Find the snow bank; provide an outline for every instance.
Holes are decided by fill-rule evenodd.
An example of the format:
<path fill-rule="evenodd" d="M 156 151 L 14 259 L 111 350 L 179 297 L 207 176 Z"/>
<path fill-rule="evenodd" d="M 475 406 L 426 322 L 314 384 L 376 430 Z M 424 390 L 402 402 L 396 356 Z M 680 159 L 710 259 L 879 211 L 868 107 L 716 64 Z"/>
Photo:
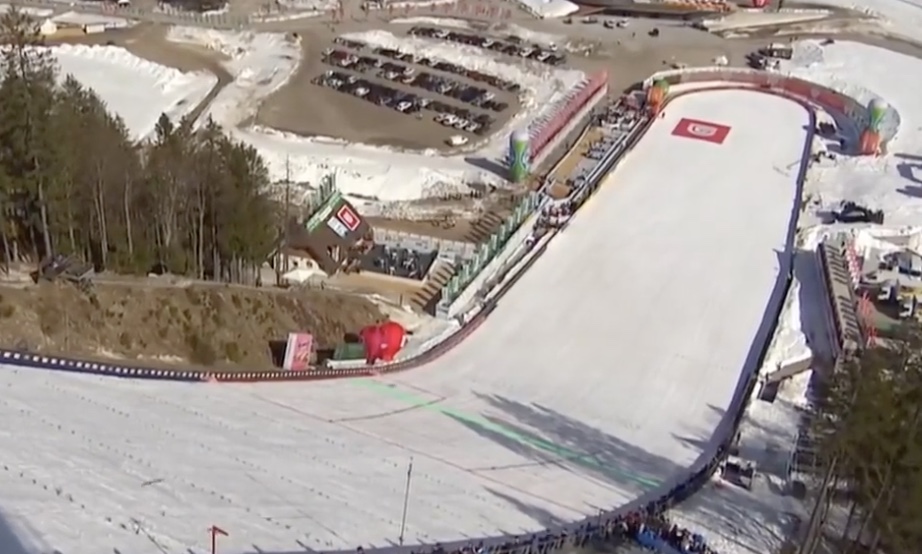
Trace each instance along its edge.
<path fill-rule="evenodd" d="M 922 84 L 922 60 L 880 48 L 842 40 L 822 47 L 816 40 L 795 43 L 795 55 L 791 61 L 782 63 L 782 71 L 834 88 L 864 103 L 874 98 L 884 98 L 899 115 L 899 131 L 888 145 L 888 154 L 878 158 L 841 156 L 835 161 L 815 165 L 808 177 L 806 191 L 819 199 L 819 205 L 828 206 L 849 199 L 885 210 L 888 227 L 913 226 L 922 221 L 922 188 L 917 180 L 922 174 L 922 117 L 922 110 L 915 92 Z"/>
<path fill-rule="evenodd" d="M 497 23 L 486 26 L 480 22 L 476 24 L 464 19 L 423 16 L 416 17 L 398 18 L 390 21 L 395 24 L 422 25 L 469 30 L 479 30 L 484 29 L 488 32 L 503 35 L 514 35 L 528 42 L 544 45 L 558 44 L 566 41 L 567 37 L 563 35 L 559 35 L 537 31 L 518 25 L 510 23 Z"/>
<path fill-rule="evenodd" d="M 16 6 L 17 10 L 26 15 L 36 18 L 46 18 L 54 14 L 54 9 L 29 7 L 27 6 Z M 10 11 L 13 7 L 9 4 L 0 4 L 0 14 L 4 14 Z"/>
<path fill-rule="evenodd" d="M 738 12 L 719 18 L 703 20 L 702 25 L 710 32 L 720 32 L 734 30 L 756 29 L 760 27 L 775 25 L 803 23 L 827 18 L 831 12 L 822 10 L 817 10 L 812 12 L 801 13 L 747 12 Z"/>
<path fill-rule="evenodd" d="M 114 29 L 132 26 L 135 22 L 124 18 L 108 16 L 98 14 L 82 13 L 73 11 L 69 11 L 52 17 L 51 21 L 59 25 L 72 25 L 76 26 L 97 25 L 101 25 L 108 29 Z"/>
<path fill-rule="evenodd" d="M 567 0 L 517 0 L 521 7 L 534 16 L 542 19 L 553 18 L 561 18 L 575 13 L 580 9 L 578 5 Z"/>
<path fill-rule="evenodd" d="M 276 0 L 277 4 L 282 7 L 287 9 L 294 10 L 316 12 L 323 12 L 335 9 L 338 5 L 337 0 Z"/>
<path fill-rule="evenodd" d="M 124 121 L 133 138 L 140 140 L 150 134 L 161 114 L 166 113 L 172 120 L 178 120 L 196 107 L 217 83 L 217 77 L 207 72 L 186 73 L 142 59 L 119 47 L 104 46 L 62 45 L 51 48 L 59 66 L 62 78 L 69 73 L 87 87 L 93 89 L 114 113 L 118 114 Z"/>

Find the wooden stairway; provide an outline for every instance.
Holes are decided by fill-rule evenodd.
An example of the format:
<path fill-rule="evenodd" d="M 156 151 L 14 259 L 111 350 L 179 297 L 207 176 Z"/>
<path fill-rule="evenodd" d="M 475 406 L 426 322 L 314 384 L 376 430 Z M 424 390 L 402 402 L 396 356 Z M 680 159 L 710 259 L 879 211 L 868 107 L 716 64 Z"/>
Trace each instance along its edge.
<path fill-rule="evenodd" d="M 412 309 L 423 312 L 434 314 L 435 310 L 435 303 L 440 294 L 441 290 L 449 281 L 455 273 L 455 264 L 447 260 L 437 260 L 431 269 L 425 282 L 421 290 L 413 295 L 409 302 Z"/>
<path fill-rule="evenodd" d="M 464 235 L 464 240 L 472 243 L 479 244 L 487 241 L 491 235 L 499 229 L 509 215 L 507 210 L 500 211 L 492 210 L 485 213 L 476 220 L 471 223 L 470 230 Z"/>

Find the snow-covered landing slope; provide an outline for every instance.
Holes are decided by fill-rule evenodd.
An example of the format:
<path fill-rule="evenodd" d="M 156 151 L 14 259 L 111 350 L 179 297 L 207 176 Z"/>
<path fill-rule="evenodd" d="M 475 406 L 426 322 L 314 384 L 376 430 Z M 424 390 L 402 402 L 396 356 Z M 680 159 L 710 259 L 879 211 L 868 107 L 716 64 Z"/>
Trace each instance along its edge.
<path fill-rule="evenodd" d="M 408 465 L 413 459 L 406 538 L 409 543 L 529 530 L 619 505 L 680 475 L 702 452 L 732 395 L 777 274 L 775 251 L 783 246 L 807 115 L 797 104 L 751 91 L 711 91 L 678 98 L 591 202 L 469 340 L 432 365 L 395 377 L 304 385 L 214 386 L 129 381 L 11 369 L 0 372 L 0 419 L 0 509 L 11 521 L 27 523 L 29 535 L 66 554 L 204 552 L 208 545 L 206 529 L 214 523 L 231 533 L 221 539 L 221 552 L 292 551 L 308 547 L 322 551 L 395 541 L 399 532 Z M 681 116 L 718 122 L 733 126 L 723 146 L 670 136 Z"/>

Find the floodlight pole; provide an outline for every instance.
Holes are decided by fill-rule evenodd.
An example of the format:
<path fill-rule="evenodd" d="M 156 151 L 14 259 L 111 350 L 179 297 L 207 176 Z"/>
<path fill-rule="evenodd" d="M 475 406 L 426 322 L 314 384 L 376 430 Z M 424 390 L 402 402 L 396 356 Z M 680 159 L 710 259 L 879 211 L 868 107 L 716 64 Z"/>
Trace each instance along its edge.
<path fill-rule="evenodd" d="M 406 479 L 406 484 L 403 505 L 399 537 L 398 542 L 401 547 L 404 543 L 404 536 L 406 524 L 410 491 L 412 477 L 413 461 L 412 456 L 409 461 Z"/>

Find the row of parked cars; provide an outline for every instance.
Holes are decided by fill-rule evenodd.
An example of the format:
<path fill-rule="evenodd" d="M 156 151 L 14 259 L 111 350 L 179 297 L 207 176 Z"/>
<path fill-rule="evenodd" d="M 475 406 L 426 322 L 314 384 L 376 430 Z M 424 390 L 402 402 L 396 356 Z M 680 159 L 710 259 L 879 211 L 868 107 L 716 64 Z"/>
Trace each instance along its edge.
<path fill-rule="evenodd" d="M 425 106 L 425 100 L 411 93 L 403 92 L 341 71 L 329 70 L 312 80 L 314 84 L 336 90 L 356 97 L 377 105 L 387 107 L 402 113 L 410 114 L 420 112 Z"/>
<path fill-rule="evenodd" d="M 376 48 L 374 53 L 383 57 L 431 68 L 443 72 L 448 73 L 469 79 L 475 82 L 484 84 L 506 92 L 516 93 L 520 92 L 520 86 L 516 83 L 448 62 L 435 60 L 414 54 L 400 52 L 392 49 Z"/>
<path fill-rule="evenodd" d="M 312 80 L 314 84 L 348 94 L 379 106 L 386 107 L 405 114 L 420 114 L 424 109 L 434 113 L 434 120 L 441 125 L 481 136 L 488 134 L 495 121 L 493 117 L 485 113 L 475 114 L 468 110 L 418 96 L 413 93 L 401 91 L 386 85 L 377 83 L 343 71 L 329 70 Z"/>
<path fill-rule="evenodd" d="M 460 44 L 475 46 L 510 56 L 537 61 L 553 66 L 560 66 L 566 62 L 566 55 L 558 51 L 556 45 L 550 45 L 546 46 L 529 43 L 514 35 L 510 35 L 502 39 L 491 38 L 455 31 L 424 26 L 415 26 L 410 29 L 409 34 L 415 36 L 443 40 Z"/>
<path fill-rule="evenodd" d="M 376 55 L 397 61 L 429 67 L 433 69 L 467 78 L 478 83 L 482 83 L 502 91 L 516 93 L 520 92 L 520 85 L 495 76 L 486 74 L 455 64 L 435 60 L 419 55 L 401 52 L 397 50 L 379 47 L 370 50 Z M 361 42 L 340 38 L 336 38 L 333 43 L 357 52 L 365 51 L 367 45 Z"/>
<path fill-rule="evenodd" d="M 495 94 L 481 87 L 465 84 L 459 81 L 425 71 L 419 71 L 414 67 L 397 63 L 383 59 L 354 53 L 345 50 L 329 48 L 323 52 L 323 60 L 326 64 L 351 70 L 360 73 L 377 77 L 388 81 L 426 90 L 455 99 L 478 108 L 499 113 L 509 108 L 508 104 L 495 99 Z"/>

